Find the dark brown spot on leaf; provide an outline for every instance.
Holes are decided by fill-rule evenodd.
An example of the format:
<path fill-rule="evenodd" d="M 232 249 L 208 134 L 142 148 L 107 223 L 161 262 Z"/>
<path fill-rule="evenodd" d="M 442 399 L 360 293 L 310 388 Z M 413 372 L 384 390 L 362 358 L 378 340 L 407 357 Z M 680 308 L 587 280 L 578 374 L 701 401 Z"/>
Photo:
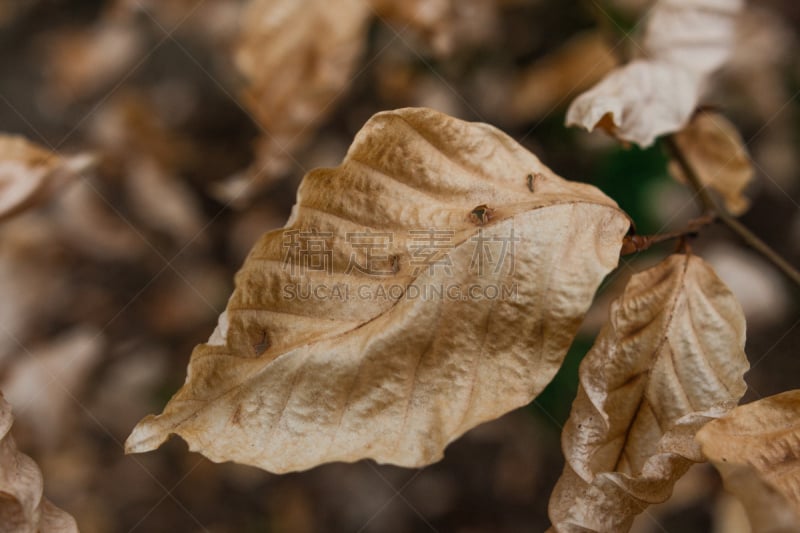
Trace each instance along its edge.
<path fill-rule="evenodd" d="M 253 344 L 253 348 L 256 354 L 257 355 L 261 355 L 269 348 L 270 344 L 269 338 L 266 330 L 262 330 L 260 338 Z"/>
<path fill-rule="evenodd" d="M 538 173 L 532 173 L 527 175 L 527 186 L 530 192 L 535 193 L 537 188 L 537 183 L 542 182 L 545 178 L 543 174 L 536 172 Z"/>
<path fill-rule="evenodd" d="M 474 224 L 479 225 L 484 225 L 488 223 L 494 216 L 494 210 L 490 208 L 486 205 L 482 204 L 473 209 L 470 214 L 470 219 Z"/>

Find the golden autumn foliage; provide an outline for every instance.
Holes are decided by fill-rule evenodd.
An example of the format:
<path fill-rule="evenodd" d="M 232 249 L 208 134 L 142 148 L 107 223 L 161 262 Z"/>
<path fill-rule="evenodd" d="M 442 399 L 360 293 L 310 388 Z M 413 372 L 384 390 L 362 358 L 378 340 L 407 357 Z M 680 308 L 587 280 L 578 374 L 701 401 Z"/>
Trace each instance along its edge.
<path fill-rule="evenodd" d="M 530 402 L 554 376 L 600 281 L 616 264 L 628 220 L 614 202 L 592 187 L 562 180 L 503 133 L 484 124 L 469 124 L 426 109 L 405 109 L 376 115 L 361 129 L 340 168 L 313 170 L 301 185 L 294 213 L 286 229 L 266 234 L 254 248 L 237 277 L 237 286 L 212 340 L 196 348 L 189 370 L 190 379 L 161 415 L 144 419 L 128 439 L 128 452 L 148 451 L 176 432 L 213 461 L 234 460 L 276 472 L 303 470 L 327 461 L 353 461 L 367 457 L 404 466 L 421 466 L 440 459 L 447 444 L 474 426 Z M 331 252 L 329 269 L 307 270 L 284 260 L 292 237 L 312 239 L 321 235 Z M 414 241 L 427 226 L 452 238 L 439 265 L 414 262 Z M 505 300 L 427 299 L 423 293 L 444 285 L 466 288 L 499 288 L 514 296 Z M 351 236 L 390 235 L 389 244 L 366 273 L 351 267 L 359 245 Z M 311 301 L 286 296 L 286 289 L 304 284 L 335 285 L 352 298 Z M 486 242 L 507 245 L 508 257 L 482 269 L 472 263 Z M 358 299 L 363 294 L 380 295 L 383 288 L 389 298 Z"/>
<path fill-rule="evenodd" d="M 796 339 L 796 295 L 784 282 L 800 284 L 796 174 L 792 96 L 800 62 L 790 58 L 792 22 L 738 0 L 601 0 L 578 7 L 522 0 L 104 0 L 60 12 L 51 33 L 38 30 L 57 9 L 39 0 L 0 9 L 0 60 L 0 123 L 0 235 L 0 533 L 148 531 L 354 531 L 396 533 L 421 530 L 643 533 L 700 524 L 728 533 L 800 531 L 800 399 L 795 366 L 764 361 L 778 344 Z M 753 251 L 725 242 L 725 229 Z"/>
<path fill-rule="evenodd" d="M 734 407 L 746 390 L 743 376 L 749 365 L 744 352 L 744 319 L 739 304 L 706 262 L 689 254 L 675 254 L 631 279 L 621 297 L 612 304 L 609 321 L 582 363 L 580 371 L 581 386 L 562 436 L 566 465 L 551 497 L 550 512 L 555 531 L 572 531 L 583 528 L 593 531 L 624 531 L 648 505 L 668 499 L 673 486 L 693 462 L 702 461 L 693 434 L 710 419 Z"/>
<path fill-rule="evenodd" d="M 697 439 L 706 458 L 714 463 L 721 473 L 726 486 L 743 501 L 755 531 L 793 531 L 800 525 L 800 391 L 792 390 L 756 401 L 736 408 L 721 418 L 707 423 L 697 434 Z"/>
<path fill-rule="evenodd" d="M 18 450 L 13 438 L 9 433 L 13 422 L 11 407 L 0 393 L 0 496 L 0 533 L 72 533 L 78 531 L 75 521 L 70 515 L 55 506 L 43 496 L 43 483 L 42 474 L 37 464 L 29 457 Z"/>

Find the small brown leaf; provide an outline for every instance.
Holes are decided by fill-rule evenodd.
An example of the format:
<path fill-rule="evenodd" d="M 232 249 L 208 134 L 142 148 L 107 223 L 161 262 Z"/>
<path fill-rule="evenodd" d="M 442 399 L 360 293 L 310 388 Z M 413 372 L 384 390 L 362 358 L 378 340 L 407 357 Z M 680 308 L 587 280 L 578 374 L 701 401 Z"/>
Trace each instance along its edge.
<path fill-rule="evenodd" d="M 53 448 L 57 446 L 69 419 L 70 401 L 85 384 L 92 370 L 98 362 L 102 353 L 103 341 L 98 331 L 85 326 L 78 327 L 31 351 L 9 365 L 0 383 L 6 397 L 15 405 L 24 406 L 23 417 L 24 427 L 28 429 L 37 445 L 42 448 Z"/>
<path fill-rule="evenodd" d="M 129 452 L 154 450 L 172 434 L 181 435 L 195 449 L 215 461 L 233 460 L 276 472 L 307 469 L 324 462 L 369 459 L 406 466 L 420 466 L 441 459 L 445 445 L 473 427 L 531 401 L 554 376 L 601 279 L 615 266 L 628 221 L 617 205 L 592 186 L 563 180 L 506 135 L 486 124 L 463 122 L 431 110 L 410 108 L 376 114 L 360 131 L 339 168 L 314 170 L 304 178 L 292 216 L 286 228 L 263 235 L 236 277 L 236 289 L 210 341 L 195 348 L 186 383 L 159 416 L 148 416 L 135 428 L 126 445 Z M 363 242 L 384 236 L 367 271 Z M 302 249 L 319 251 L 306 257 L 304 270 L 291 254 Z M 493 263 L 480 256 L 491 242 Z M 506 291 L 506 297 L 489 297 L 494 290 Z M 529 176 L 535 176 L 534 193 L 529 188 Z M 504 241 L 510 254 L 501 260 Z"/>
<path fill-rule="evenodd" d="M 786 526 L 800 524 L 800 390 L 793 390 L 737 407 L 720 419 L 711 421 L 698 431 L 697 438 L 703 453 L 720 470 L 726 487 L 742 500 L 752 524 L 759 531 L 776 531 L 778 527 L 788 527 L 781 531 L 797 531 Z"/>
<path fill-rule="evenodd" d="M 610 320 L 580 366 L 580 386 L 561 439 L 567 464 L 551 496 L 549 512 L 555 531 L 627 531 L 634 517 L 651 504 L 667 500 L 676 481 L 692 463 L 703 460 L 692 436 L 710 417 L 716 417 L 735 405 L 746 389 L 742 376 L 749 366 L 743 350 L 745 330 L 742 312 L 734 297 L 705 262 L 693 255 L 673 255 L 654 267 L 632 277 L 623 295 L 612 304 Z"/>
<path fill-rule="evenodd" d="M 588 89 L 601 80 L 617 66 L 618 62 L 604 35 L 597 32 L 589 32 L 573 37 L 561 47 L 524 70 L 516 81 L 510 106 L 510 118 L 521 121 L 538 119 L 548 114 L 556 107 L 564 106 L 577 94 Z"/>
<path fill-rule="evenodd" d="M 722 195 L 728 211 L 735 215 L 740 215 L 747 210 L 750 203 L 742 193 L 755 174 L 743 141 L 735 126 L 722 115 L 712 111 L 701 111 L 695 115 L 689 125 L 674 136 L 676 142 L 703 184 L 715 190 Z M 679 164 L 670 160 L 669 171 L 674 178 L 685 183 L 686 179 Z"/>
<path fill-rule="evenodd" d="M 253 176 L 263 181 L 278 177 L 290 167 L 292 152 L 305 143 L 316 127 L 333 108 L 334 102 L 346 88 L 366 40 L 367 23 L 372 13 L 366 0 L 347 0 L 336 2 L 321 0 L 298 2 L 294 0 L 251 0 L 243 11 L 240 40 L 236 52 L 236 64 L 248 80 L 245 102 L 266 132 L 259 141 L 257 166 L 252 169 Z"/>
<path fill-rule="evenodd" d="M 77 533 L 78 529 L 74 519 L 68 514 L 55 506 L 43 497 L 43 483 L 42 474 L 37 464 L 28 456 L 20 452 L 9 432 L 13 422 L 11 407 L 0 394 L 0 533 Z"/>
<path fill-rule="evenodd" d="M 46 36 L 48 54 L 45 58 L 46 67 L 44 71 L 48 78 L 45 93 L 57 106 L 66 106 L 118 81 L 136 62 L 144 51 L 147 40 L 135 23 L 136 17 L 131 13 L 110 9 L 103 14 L 95 25 L 87 28 L 62 30 Z"/>
<path fill-rule="evenodd" d="M 51 193 L 92 165 L 92 158 L 87 155 L 78 155 L 65 158 L 34 145 L 22 137 L 0 134 L 0 220 L 16 214 L 35 204 L 48 198 Z"/>

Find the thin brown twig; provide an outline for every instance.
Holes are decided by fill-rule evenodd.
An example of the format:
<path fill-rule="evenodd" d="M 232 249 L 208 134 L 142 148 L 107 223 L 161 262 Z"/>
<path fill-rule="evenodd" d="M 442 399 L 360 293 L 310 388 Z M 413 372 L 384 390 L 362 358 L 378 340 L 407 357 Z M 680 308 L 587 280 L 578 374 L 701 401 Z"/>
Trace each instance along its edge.
<path fill-rule="evenodd" d="M 695 170 L 671 135 L 664 138 L 664 143 L 671 155 L 681 168 L 691 187 L 696 192 L 699 206 L 707 213 L 713 215 L 744 241 L 748 245 L 757 251 L 776 266 L 783 273 L 796 284 L 800 287 L 800 272 L 733 216 L 711 196 Z"/>
<path fill-rule="evenodd" d="M 682 230 L 652 235 L 638 235 L 634 234 L 626 236 L 623 241 L 623 245 L 621 250 L 620 255 L 627 255 L 643 251 L 658 243 L 674 239 L 683 239 L 688 236 L 696 234 L 701 228 L 712 223 L 717 219 L 715 213 L 707 213 L 702 216 L 692 220 Z"/>

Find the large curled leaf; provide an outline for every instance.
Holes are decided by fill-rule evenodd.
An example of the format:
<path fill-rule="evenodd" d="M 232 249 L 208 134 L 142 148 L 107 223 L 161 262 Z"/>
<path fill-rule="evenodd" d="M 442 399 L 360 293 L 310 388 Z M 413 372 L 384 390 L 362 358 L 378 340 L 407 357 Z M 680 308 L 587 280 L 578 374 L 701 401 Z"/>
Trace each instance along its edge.
<path fill-rule="evenodd" d="M 742 499 L 751 521 L 758 531 L 773 530 L 790 525 L 797 527 L 800 523 L 800 390 L 793 390 L 737 407 L 723 417 L 706 424 L 696 435 L 703 453 L 720 470 L 727 488 Z M 797 531 L 788 528 L 781 531 Z"/>
<path fill-rule="evenodd" d="M 88 167 L 93 162 L 89 155 L 79 155 L 68 157 L 61 157 L 34 144 L 19 136 L 0 134 L 0 220 L 11 216 L 46 198 L 56 189 Z"/>
<path fill-rule="evenodd" d="M 623 140 L 636 143 L 643 147 L 651 145 L 658 136 L 680 130 L 689 120 L 697 104 L 707 77 L 726 61 L 733 43 L 736 17 L 743 7 L 743 0 L 658 0 L 650 13 L 644 33 L 643 57 L 612 72 L 600 83 L 574 100 L 567 114 L 567 125 L 580 125 L 590 131 L 600 127 Z"/>
<path fill-rule="evenodd" d="M 77 533 L 78 529 L 74 519 L 68 514 L 55 506 L 43 497 L 43 482 L 41 470 L 32 459 L 18 450 L 10 432 L 13 420 L 11 407 L 0 393 L 0 533 Z"/>
<path fill-rule="evenodd" d="M 692 436 L 704 423 L 734 406 L 746 390 L 742 376 L 749 366 L 744 352 L 745 326 L 741 307 L 709 266 L 696 256 L 675 254 L 650 269 L 632 277 L 621 297 L 612 304 L 610 320 L 580 366 L 580 387 L 561 439 L 567 465 L 552 494 L 549 512 L 556 532 L 586 531 L 615 532 L 628 530 L 635 516 L 650 504 L 667 500 L 674 484 L 693 462 L 703 460 Z"/>
<path fill-rule="evenodd" d="M 343 163 L 338 168 L 313 170 L 304 178 L 288 227 L 261 237 L 236 278 L 236 288 L 212 338 L 194 349 L 186 383 L 159 416 L 147 416 L 134 430 L 126 446 L 131 453 L 155 449 L 173 432 L 214 461 L 233 460 L 277 472 L 306 469 L 327 461 L 352 461 L 364 458 L 406 466 L 420 466 L 440 459 L 446 445 L 469 429 L 529 402 L 554 376 L 601 279 L 615 266 L 628 221 L 616 204 L 592 186 L 562 180 L 506 135 L 486 124 L 463 122 L 428 109 L 406 109 L 376 114 L 357 135 Z M 353 266 L 367 262 L 363 242 L 382 236 L 383 247 L 374 251 L 369 272 Z M 316 252 L 303 269 L 289 260 L 296 244 Z"/>

